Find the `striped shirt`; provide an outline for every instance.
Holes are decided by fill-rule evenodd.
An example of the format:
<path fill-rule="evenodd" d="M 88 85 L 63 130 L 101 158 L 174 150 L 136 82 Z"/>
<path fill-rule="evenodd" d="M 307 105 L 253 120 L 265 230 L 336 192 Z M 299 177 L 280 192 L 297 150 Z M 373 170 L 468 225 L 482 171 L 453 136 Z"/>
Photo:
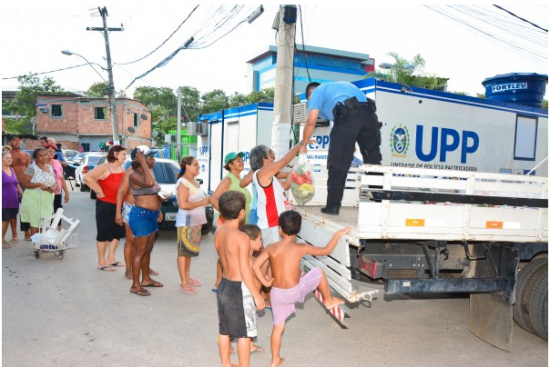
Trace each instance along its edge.
<path fill-rule="evenodd" d="M 254 173 L 253 180 L 257 193 L 257 209 L 258 221 L 257 225 L 262 229 L 278 226 L 279 215 L 283 212 L 288 210 L 292 210 L 292 206 L 286 196 L 284 189 L 276 178 L 272 177 L 272 183 L 266 187 L 262 187 L 259 182 L 257 177 L 259 170 Z"/>

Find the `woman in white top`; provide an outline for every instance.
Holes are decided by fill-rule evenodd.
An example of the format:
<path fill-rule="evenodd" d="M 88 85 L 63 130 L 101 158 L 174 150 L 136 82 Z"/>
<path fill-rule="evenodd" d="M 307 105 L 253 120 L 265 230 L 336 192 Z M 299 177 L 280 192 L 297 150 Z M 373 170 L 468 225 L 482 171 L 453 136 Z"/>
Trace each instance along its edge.
<path fill-rule="evenodd" d="M 180 163 L 180 171 L 176 185 L 178 207 L 178 211 L 176 221 L 178 244 L 178 258 L 177 260 L 180 277 L 180 290 L 187 294 L 196 294 L 195 286 L 201 286 L 200 282 L 190 277 L 190 266 L 191 258 L 199 255 L 202 224 L 207 223 L 205 208 L 210 202 L 210 198 L 206 197 L 206 195 L 195 178 L 200 172 L 200 167 L 198 162 L 193 156 L 189 156 L 182 159 Z"/>
<path fill-rule="evenodd" d="M 21 223 L 30 223 L 32 236 L 39 231 L 39 220 L 47 217 L 53 215 L 53 202 L 56 185 L 56 180 L 53 168 L 47 163 L 49 159 L 49 155 L 46 149 L 39 147 L 33 151 L 32 158 L 34 159 L 34 163 L 27 167 L 20 182 L 22 187 L 26 189 L 24 193 L 20 209 Z"/>

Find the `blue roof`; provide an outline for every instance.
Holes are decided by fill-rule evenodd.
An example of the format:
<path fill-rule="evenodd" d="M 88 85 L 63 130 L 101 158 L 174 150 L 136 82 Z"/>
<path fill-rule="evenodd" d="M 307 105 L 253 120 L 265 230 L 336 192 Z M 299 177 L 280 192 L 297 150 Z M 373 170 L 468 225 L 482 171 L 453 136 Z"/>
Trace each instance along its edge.
<path fill-rule="evenodd" d="M 364 61 L 369 60 L 370 56 L 367 54 L 346 51 L 327 48 L 314 46 L 305 45 L 305 53 L 315 53 L 320 54 L 340 57 L 345 58 L 355 59 Z M 277 53 L 277 46 L 270 45 L 267 51 L 255 57 L 246 63 L 254 63 L 263 58 L 268 54 L 273 53 Z M 304 50 L 304 46 L 300 44 L 296 44 L 295 47 L 297 53 L 302 53 Z"/>

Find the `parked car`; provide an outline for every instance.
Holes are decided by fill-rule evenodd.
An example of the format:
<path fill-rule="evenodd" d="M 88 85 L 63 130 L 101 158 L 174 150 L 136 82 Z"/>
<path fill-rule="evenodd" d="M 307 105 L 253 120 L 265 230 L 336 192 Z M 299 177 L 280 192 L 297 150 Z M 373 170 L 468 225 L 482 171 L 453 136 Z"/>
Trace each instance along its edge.
<path fill-rule="evenodd" d="M 161 158 L 155 158 L 155 163 L 153 171 L 157 182 L 159 183 L 163 192 L 170 193 L 168 200 L 162 204 L 161 211 L 163 215 L 163 219 L 159 226 L 159 230 L 174 230 L 176 217 L 178 209 L 177 200 L 175 190 L 175 185 L 177 181 L 177 176 L 180 170 L 179 165 L 173 160 Z M 212 226 L 214 215 L 214 209 L 210 204 L 206 209 L 207 223 L 203 225 L 202 233 L 205 234 L 212 230 Z M 129 156 L 123 165 L 124 170 L 126 170 L 132 165 Z M 98 163 L 98 165 L 106 162 L 106 157 L 103 157 Z M 95 200 L 95 196 L 92 190 L 90 197 Z M 197 181 L 202 184 L 202 180 Z"/>
<path fill-rule="evenodd" d="M 85 155 L 80 162 L 72 164 L 76 166 L 75 173 L 75 186 L 80 187 L 80 192 L 90 191 L 89 187 L 84 183 L 83 176 L 94 168 L 95 168 L 98 163 L 102 157 L 106 156 L 107 153 L 103 152 L 91 152 Z"/>
<path fill-rule="evenodd" d="M 81 153 L 75 150 L 63 149 L 62 150 L 63 155 L 67 161 L 72 160 L 70 159 L 74 157 L 77 155 Z"/>
<path fill-rule="evenodd" d="M 91 152 L 81 152 L 72 157 L 66 160 L 70 163 L 69 164 L 76 162 L 79 163 L 82 158 L 86 155 L 90 153 Z"/>

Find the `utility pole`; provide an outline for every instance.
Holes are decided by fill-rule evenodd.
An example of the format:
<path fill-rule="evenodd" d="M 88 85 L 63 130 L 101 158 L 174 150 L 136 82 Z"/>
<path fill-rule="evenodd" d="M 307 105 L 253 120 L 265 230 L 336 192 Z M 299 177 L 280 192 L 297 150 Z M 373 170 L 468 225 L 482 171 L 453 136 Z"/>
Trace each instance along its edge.
<path fill-rule="evenodd" d="M 109 77 L 107 90 L 110 108 L 112 125 L 113 135 L 113 144 L 116 145 L 121 144 L 119 137 L 116 102 L 115 91 L 112 68 L 109 40 L 108 35 L 110 31 L 123 31 L 123 28 L 108 28 L 106 18 L 108 14 L 106 7 L 98 7 L 99 13 L 103 20 L 103 27 L 87 27 L 86 29 L 90 31 L 102 31 L 104 35 L 106 48 L 106 56 L 108 76 Z"/>
<path fill-rule="evenodd" d="M 272 124 L 272 138 L 271 147 L 275 153 L 276 157 L 280 158 L 287 153 L 290 147 L 293 94 L 292 96 L 293 76 L 295 40 L 297 7 L 293 5 L 281 5 L 278 17 L 277 60 L 276 73 L 274 103 L 274 118 Z"/>
<path fill-rule="evenodd" d="M 182 157 L 181 156 L 181 89 L 182 88 L 178 87 L 177 94 L 177 121 L 176 126 L 177 124 L 176 139 L 176 154 L 178 164 L 180 162 Z"/>

